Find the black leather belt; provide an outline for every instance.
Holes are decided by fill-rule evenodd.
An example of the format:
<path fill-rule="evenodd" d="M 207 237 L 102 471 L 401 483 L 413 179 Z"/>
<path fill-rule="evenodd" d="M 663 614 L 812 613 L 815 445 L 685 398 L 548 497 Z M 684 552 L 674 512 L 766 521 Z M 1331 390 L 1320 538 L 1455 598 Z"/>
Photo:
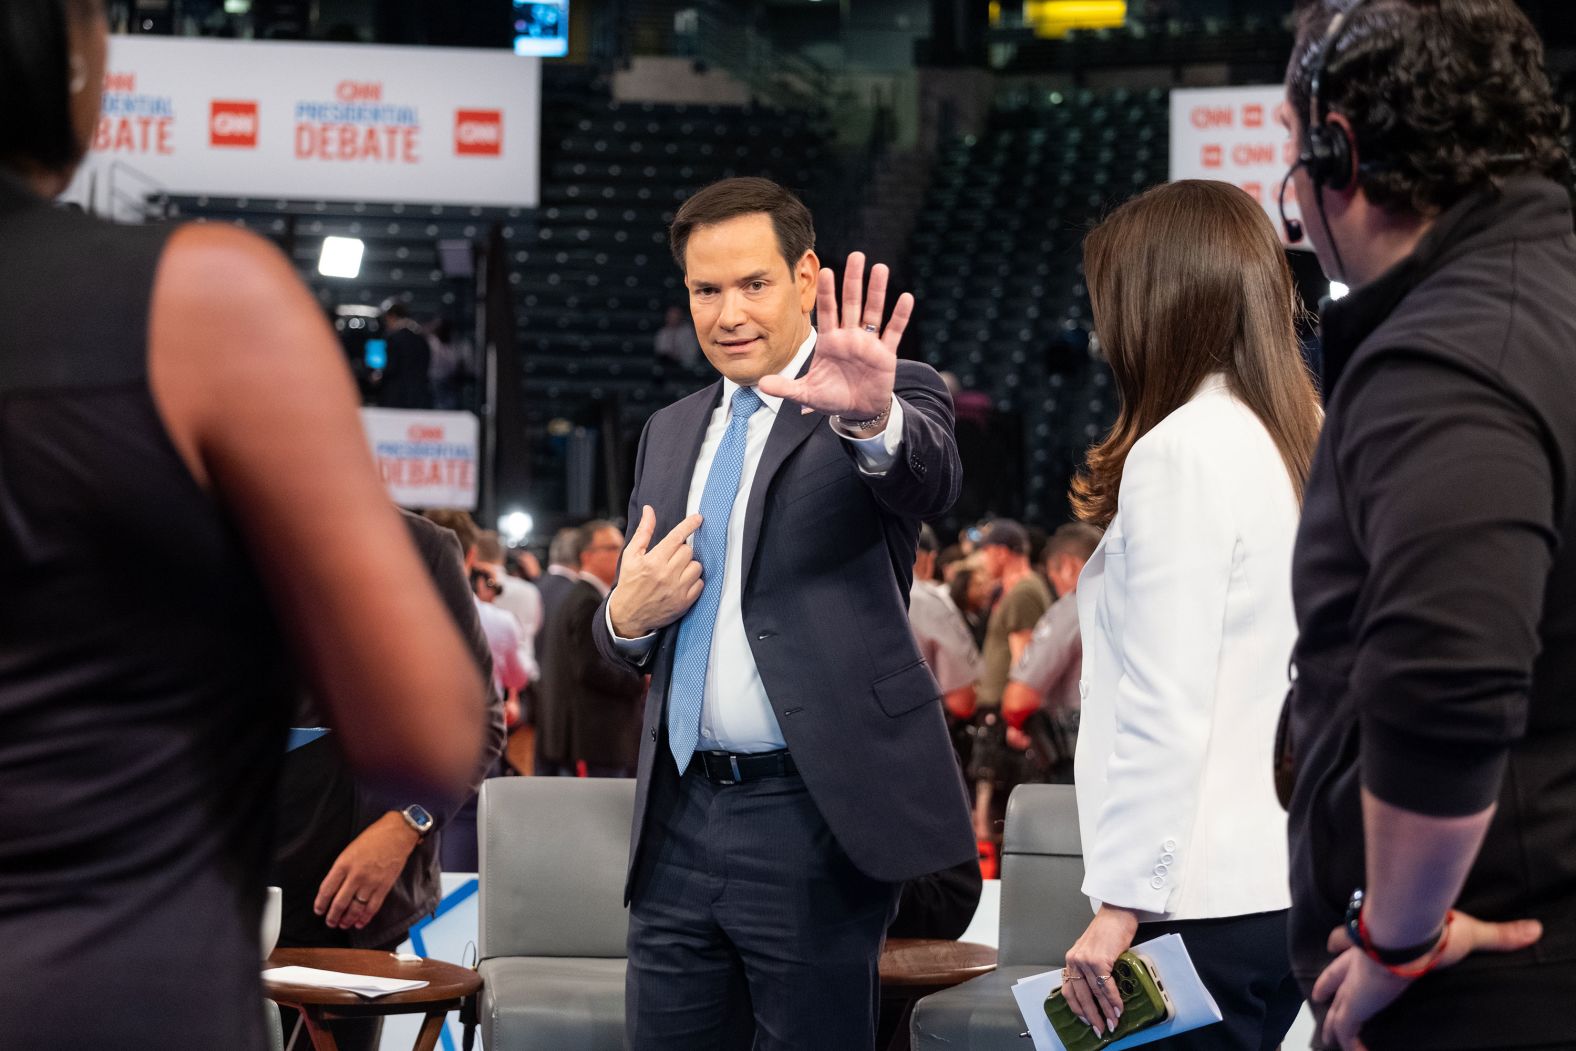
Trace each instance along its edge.
<path fill-rule="evenodd" d="M 696 752 L 696 758 L 700 760 L 699 769 L 708 780 L 715 784 L 732 785 L 769 778 L 787 776 L 797 773 L 797 767 L 787 749 L 773 752 L 746 754 L 712 751 Z"/>

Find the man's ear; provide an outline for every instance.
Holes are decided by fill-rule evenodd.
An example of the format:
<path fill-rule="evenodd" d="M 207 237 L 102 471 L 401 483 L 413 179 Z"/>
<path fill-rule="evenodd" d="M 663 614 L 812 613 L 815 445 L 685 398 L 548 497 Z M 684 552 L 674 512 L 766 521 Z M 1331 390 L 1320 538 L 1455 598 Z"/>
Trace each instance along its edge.
<path fill-rule="evenodd" d="M 815 305 L 818 277 L 821 267 L 818 257 L 813 250 L 807 250 L 795 266 L 794 279 L 800 296 L 801 308 L 805 313 L 809 313 Z"/>

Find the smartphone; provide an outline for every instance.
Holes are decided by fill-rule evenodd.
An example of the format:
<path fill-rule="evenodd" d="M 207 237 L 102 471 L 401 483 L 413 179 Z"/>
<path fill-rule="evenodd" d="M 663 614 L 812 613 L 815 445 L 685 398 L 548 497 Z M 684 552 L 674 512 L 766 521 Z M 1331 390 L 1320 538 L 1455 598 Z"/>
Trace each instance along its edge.
<path fill-rule="evenodd" d="M 1123 1005 L 1123 1012 L 1114 1030 L 1098 1036 L 1092 1027 L 1080 1021 L 1058 987 L 1047 996 L 1044 1007 L 1047 1017 L 1067 1051 L 1098 1051 L 1125 1037 L 1170 1020 L 1175 1014 L 1174 1006 L 1152 961 L 1145 955 L 1130 951 L 1122 953 L 1113 966 L 1111 980 L 1116 983 Z"/>

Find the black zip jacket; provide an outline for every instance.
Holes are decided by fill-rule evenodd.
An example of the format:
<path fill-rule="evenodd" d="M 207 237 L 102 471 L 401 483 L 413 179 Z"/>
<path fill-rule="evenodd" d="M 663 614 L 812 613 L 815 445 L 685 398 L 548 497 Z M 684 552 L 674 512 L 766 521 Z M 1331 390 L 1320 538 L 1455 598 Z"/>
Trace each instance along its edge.
<path fill-rule="evenodd" d="M 1546 179 L 1520 177 L 1448 209 L 1407 259 L 1326 311 L 1323 321 L 1327 418 L 1308 485 L 1294 565 L 1294 594 L 1299 627 L 1288 713 L 1297 774 L 1290 809 L 1293 962 L 1306 992 L 1328 961 L 1325 944 L 1352 890 L 1365 882 L 1360 788 L 1399 808 L 1435 816 L 1459 816 L 1499 807 L 1456 907 L 1486 920 L 1540 919 L 1546 931 L 1540 944 L 1516 954 L 1476 956 L 1419 980 L 1363 1030 L 1369 1048 L 1444 1049 L 1576 1044 L 1576 722 L 1576 321 L 1576 241 L 1567 191 Z"/>

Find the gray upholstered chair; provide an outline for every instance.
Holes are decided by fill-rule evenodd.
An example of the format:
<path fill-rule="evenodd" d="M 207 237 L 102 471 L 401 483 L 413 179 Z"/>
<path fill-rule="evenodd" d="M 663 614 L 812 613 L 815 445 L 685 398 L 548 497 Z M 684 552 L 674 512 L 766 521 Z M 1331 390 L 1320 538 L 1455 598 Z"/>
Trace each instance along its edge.
<path fill-rule="evenodd" d="M 1025 1027 L 1010 990 L 1020 978 L 1061 966 L 1064 951 L 1084 932 L 1092 916 L 1088 898 L 1079 891 L 1084 875 L 1074 788 L 1064 785 L 1020 785 L 1013 793 L 1008 804 L 1004 831 L 998 970 L 920 1000 L 910 1021 L 914 1051 L 1023 1051 L 1027 1042 L 1018 1037 Z"/>
<path fill-rule="evenodd" d="M 489 1051 L 622 1051 L 627 914 L 621 902 L 635 789 L 633 780 L 530 777 L 488 779 L 480 792 L 480 973 L 485 983 L 479 1008 L 483 1045 Z"/>

